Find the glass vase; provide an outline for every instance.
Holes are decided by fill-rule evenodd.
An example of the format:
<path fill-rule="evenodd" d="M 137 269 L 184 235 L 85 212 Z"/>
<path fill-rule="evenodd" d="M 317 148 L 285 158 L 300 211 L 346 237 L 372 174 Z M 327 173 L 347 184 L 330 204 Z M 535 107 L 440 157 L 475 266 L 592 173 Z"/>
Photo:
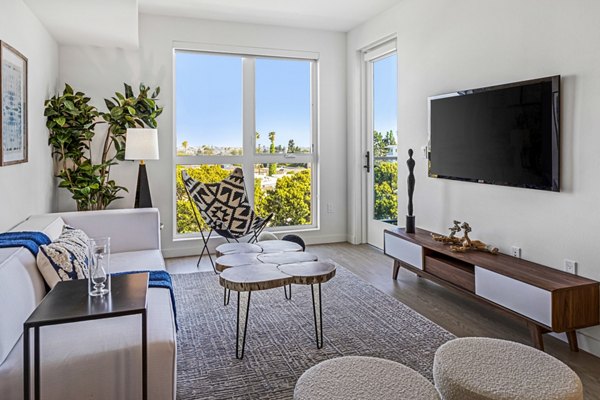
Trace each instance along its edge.
<path fill-rule="evenodd" d="M 110 237 L 102 237 L 100 238 L 90 238 L 88 245 L 89 251 L 89 255 L 88 260 L 89 264 L 88 271 L 88 291 L 90 296 L 103 296 L 110 293 L 111 282 L 110 267 Z"/>

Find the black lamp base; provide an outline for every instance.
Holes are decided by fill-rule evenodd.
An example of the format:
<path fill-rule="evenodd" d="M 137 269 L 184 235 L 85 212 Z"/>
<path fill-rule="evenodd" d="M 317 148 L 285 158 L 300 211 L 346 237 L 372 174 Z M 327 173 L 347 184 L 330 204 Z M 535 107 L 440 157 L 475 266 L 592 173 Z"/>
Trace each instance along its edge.
<path fill-rule="evenodd" d="M 414 215 L 412 216 L 406 216 L 406 225 L 405 232 L 408 233 L 415 233 L 415 217 Z"/>
<path fill-rule="evenodd" d="M 146 164 L 140 163 L 138 173 L 137 185 L 135 201 L 134 208 L 152 208 L 152 204 L 151 197 L 146 168 Z"/>

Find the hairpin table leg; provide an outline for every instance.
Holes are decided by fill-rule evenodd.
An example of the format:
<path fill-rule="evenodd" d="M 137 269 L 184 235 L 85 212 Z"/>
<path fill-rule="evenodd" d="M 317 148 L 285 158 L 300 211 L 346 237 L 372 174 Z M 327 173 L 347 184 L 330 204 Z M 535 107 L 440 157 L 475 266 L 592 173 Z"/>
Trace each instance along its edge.
<path fill-rule="evenodd" d="M 236 344 L 236 359 L 243 359 L 244 352 L 248 315 L 250 303 L 251 291 L 246 292 L 238 292 L 237 313 L 237 321 Z"/>
<path fill-rule="evenodd" d="M 321 283 L 311 285 L 312 296 L 315 327 L 316 340 L 317 348 L 320 349 L 323 347 L 322 317 L 321 296 Z"/>
<path fill-rule="evenodd" d="M 285 297 L 287 300 L 291 300 L 292 296 L 292 285 L 290 284 L 284 286 L 284 291 Z M 288 293 L 288 286 L 289 288 L 289 296 Z"/>
<path fill-rule="evenodd" d="M 229 304 L 230 300 L 230 295 L 231 291 L 229 289 L 225 288 L 224 289 L 224 305 L 227 306 Z"/>

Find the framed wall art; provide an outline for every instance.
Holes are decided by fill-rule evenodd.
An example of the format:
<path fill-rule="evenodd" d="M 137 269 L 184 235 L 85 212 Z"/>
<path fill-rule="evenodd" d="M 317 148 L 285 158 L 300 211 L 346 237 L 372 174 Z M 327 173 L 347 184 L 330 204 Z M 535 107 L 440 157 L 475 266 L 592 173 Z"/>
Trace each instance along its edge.
<path fill-rule="evenodd" d="M 2 146 L 0 153 L 0 166 L 22 163 L 28 162 L 27 94 L 28 60 L 21 53 L 1 40 L 0 43 L 0 141 Z"/>

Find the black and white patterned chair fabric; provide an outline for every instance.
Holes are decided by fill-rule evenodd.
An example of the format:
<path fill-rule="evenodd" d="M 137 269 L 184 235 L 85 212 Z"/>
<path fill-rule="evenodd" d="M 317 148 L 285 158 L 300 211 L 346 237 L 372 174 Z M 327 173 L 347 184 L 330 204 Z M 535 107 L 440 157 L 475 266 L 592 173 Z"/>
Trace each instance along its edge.
<path fill-rule="evenodd" d="M 194 180 L 185 170 L 181 171 L 183 182 L 190 200 L 194 203 L 199 211 L 202 218 L 210 228 L 209 237 L 204 239 L 204 235 L 201 231 L 207 249 L 207 242 L 213 230 L 224 238 L 237 240 L 245 236 L 251 235 L 250 242 L 257 241 L 258 236 L 272 218 L 272 214 L 264 218 L 257 215 L 250 204 L 245 189 L 243 172 L 241 168 L 236 168 L 227 178 L 217 183 L 204 183 Z M 202 225 L 195 212 L 194 214 L 200 227 Z"/>

